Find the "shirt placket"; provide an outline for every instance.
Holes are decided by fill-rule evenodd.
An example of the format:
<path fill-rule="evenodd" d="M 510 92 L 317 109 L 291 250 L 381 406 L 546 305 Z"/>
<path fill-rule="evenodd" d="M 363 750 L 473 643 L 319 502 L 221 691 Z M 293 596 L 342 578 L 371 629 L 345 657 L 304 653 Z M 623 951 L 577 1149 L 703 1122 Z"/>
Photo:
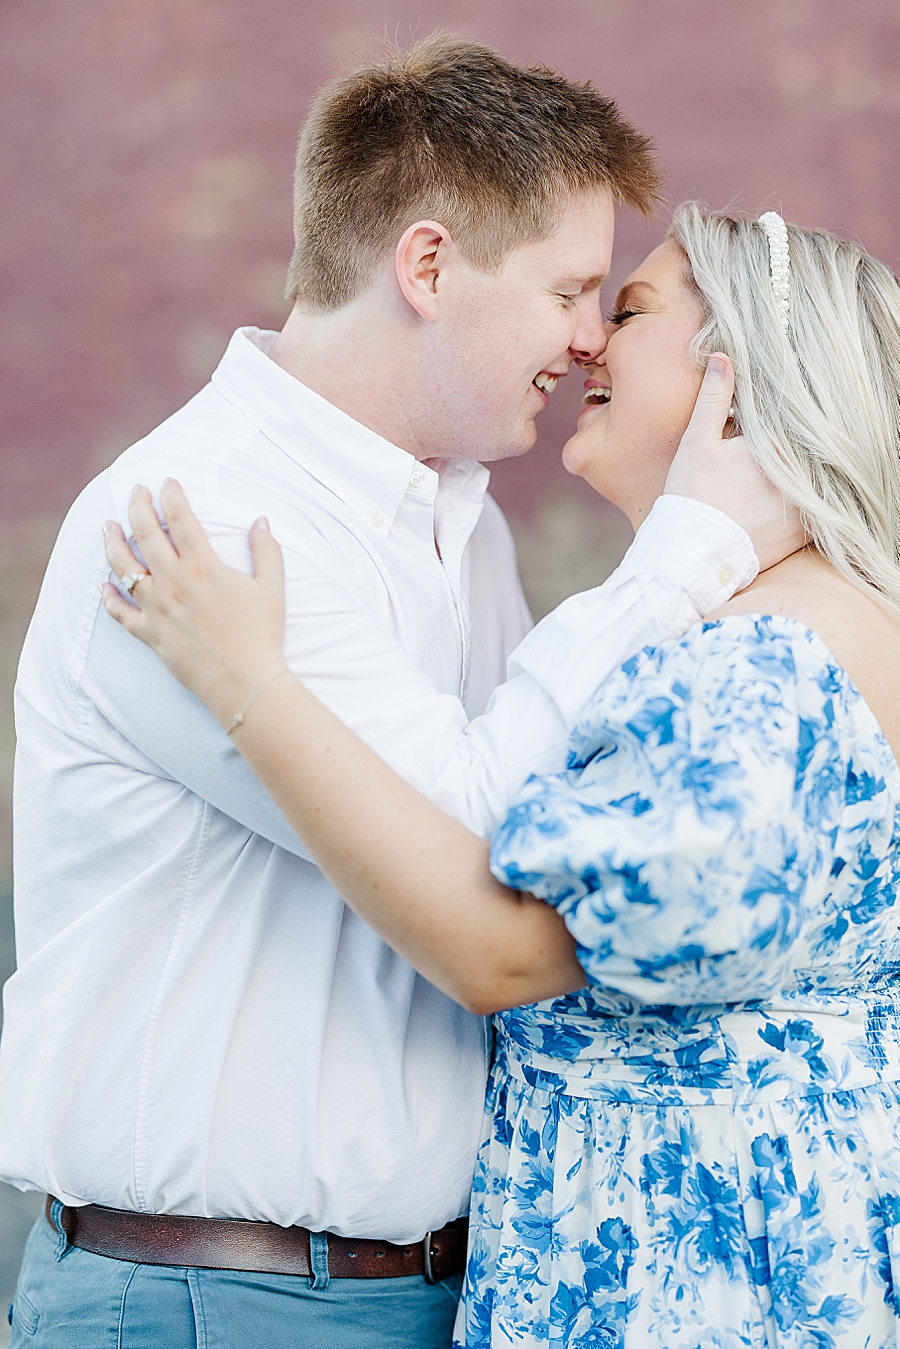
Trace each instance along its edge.
<path fill-rule="evenodd" d="M 460 699 L 465 703 L 467 695 L 471 660 L 471 620 L 468 594 L 467 559 L 466 548 L 481 512 L 483 502 L 474 500 L 456 490 L 453 485 L 442 483 L 435 502 L 435 537 L 443 570 L 456 613 L 461 648 Z"/>

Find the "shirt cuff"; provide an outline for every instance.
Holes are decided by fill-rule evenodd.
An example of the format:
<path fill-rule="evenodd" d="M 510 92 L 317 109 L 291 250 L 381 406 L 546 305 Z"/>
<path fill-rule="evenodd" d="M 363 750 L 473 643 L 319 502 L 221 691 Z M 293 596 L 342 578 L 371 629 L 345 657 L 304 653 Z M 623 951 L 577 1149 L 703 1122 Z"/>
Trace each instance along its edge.
<path fill-rule="evenodd" d="M 621 578 L 641 572 L 670 580 L 691 597 L 700 617 L 704 617 L 751 583 L 758 574 L 759 564 L 749 536 L 733 519 L 706 503 L 675 495 L 663 495 L 658 498 L 636 535 L 617 572 Z"/>

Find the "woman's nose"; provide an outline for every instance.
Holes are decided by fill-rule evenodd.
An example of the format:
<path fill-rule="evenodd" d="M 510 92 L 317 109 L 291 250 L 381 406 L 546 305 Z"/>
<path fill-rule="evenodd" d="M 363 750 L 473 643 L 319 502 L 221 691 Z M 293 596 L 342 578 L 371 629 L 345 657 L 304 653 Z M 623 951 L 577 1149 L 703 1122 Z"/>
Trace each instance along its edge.
<path fill-rule="evenodd" d="M 594 354 L 586 355 L 579 355 L 575 357 L 575 363 L 590 376 L 606 366 L 605 356 L 607 340 L 609 340 L 604 332 L 602 349 Z"/>

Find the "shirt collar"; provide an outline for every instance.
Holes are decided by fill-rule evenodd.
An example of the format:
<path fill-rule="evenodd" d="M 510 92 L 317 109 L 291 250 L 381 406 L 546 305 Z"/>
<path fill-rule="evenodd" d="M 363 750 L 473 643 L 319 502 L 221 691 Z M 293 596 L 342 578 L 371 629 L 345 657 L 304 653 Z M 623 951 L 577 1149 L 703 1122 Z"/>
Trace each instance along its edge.
<path fill-rule="evenodd" d="M 218 392 L 241 411 L 289 457 L 355 511 L 375 534 L 386 538 L 408 489 L 413 488 L 419 498 L 433 502 L 439 489 L 482 500 L 490 473 L 475 461 L 443 461 L 436 470 L 415 460 L 411 455 L 364 426 L 286 372 L 267 356 L 278 334 L 249 326 L 236 331 L 211 379 Z"/>

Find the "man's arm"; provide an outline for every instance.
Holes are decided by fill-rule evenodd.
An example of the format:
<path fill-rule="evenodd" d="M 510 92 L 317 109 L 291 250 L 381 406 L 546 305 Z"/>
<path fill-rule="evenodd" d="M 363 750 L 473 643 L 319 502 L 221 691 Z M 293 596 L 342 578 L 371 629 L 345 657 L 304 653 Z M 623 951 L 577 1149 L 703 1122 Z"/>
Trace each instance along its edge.
<path fill-rule="evenodd" d="M 551 771 L 563 765 L 568 735 L 586 700 L 610 672 L 644 644 L 677 635 L 699 615 L 726 601 L 756 570 L 752 547 L 741 529 L 720 513 L 687 501 L 658 503 L 617 572 L 602 586 L 571 599 L 535 627 L 512 658 L 513 677 L 497 690 L 486 713 L 470 722 L 459 699 L 439 692 L 411 660 L 396 637 L 334 577 L 309 560 L 289 556 L 287 662 L 318 697 L 408 781 L 477 833 L 488 835 L 516 789 L 531 772 Z M 136 643 L 101 609 L 94 627 L 81 685 L 102 718 L 166 773 L 245 826 L 302 857 L 305 850 L 209 712 L 175 680 L 148 649 Z M 246 569 L 246 535 L 206 523 L 221 560 Z"/>
<path fill-rule="evenodd" d="M 725 379 L 709 373 L 669 477 L 669 495 L 659 499 L 619 568 L 604 585 L 566 601 L 528 635 L 510 660 L 510 680 L 497 690 L 485 715 L 469 722 L 459 699 L 440 694 L 410 659 L 397 639 L 345 590 L 338 578 L 317 571 L 316 560 L 294 571 L 287 660 L 312 690 L 408 781 L 477 833 L 487 835 L 528 773 L 562 767 L 568 735 L 591 695 L 612 670 L 643 646 L 676 637 L 755 578 L 758 565 L 753 543 L 738 521 L 748 522 L 769 566 L 803 544 L 798 518 L 760 473 L 742 439 L 721 440 L 733 384 L 729 361 Z M 156 662 L 134 655 L 136 645 L 102 613 L 95 627 L 84 677 L 86 689 L 103 715 L 160 767 L 236 820 L 305 857 L 302 847 L 209 713 Z M 247 571 L 246 537 L 233 529 L 213 540 L 222 558 Z M 206 600 L 198 590 L 196 613 L 187 615 L 186 641 L 196 643 Z"/>

